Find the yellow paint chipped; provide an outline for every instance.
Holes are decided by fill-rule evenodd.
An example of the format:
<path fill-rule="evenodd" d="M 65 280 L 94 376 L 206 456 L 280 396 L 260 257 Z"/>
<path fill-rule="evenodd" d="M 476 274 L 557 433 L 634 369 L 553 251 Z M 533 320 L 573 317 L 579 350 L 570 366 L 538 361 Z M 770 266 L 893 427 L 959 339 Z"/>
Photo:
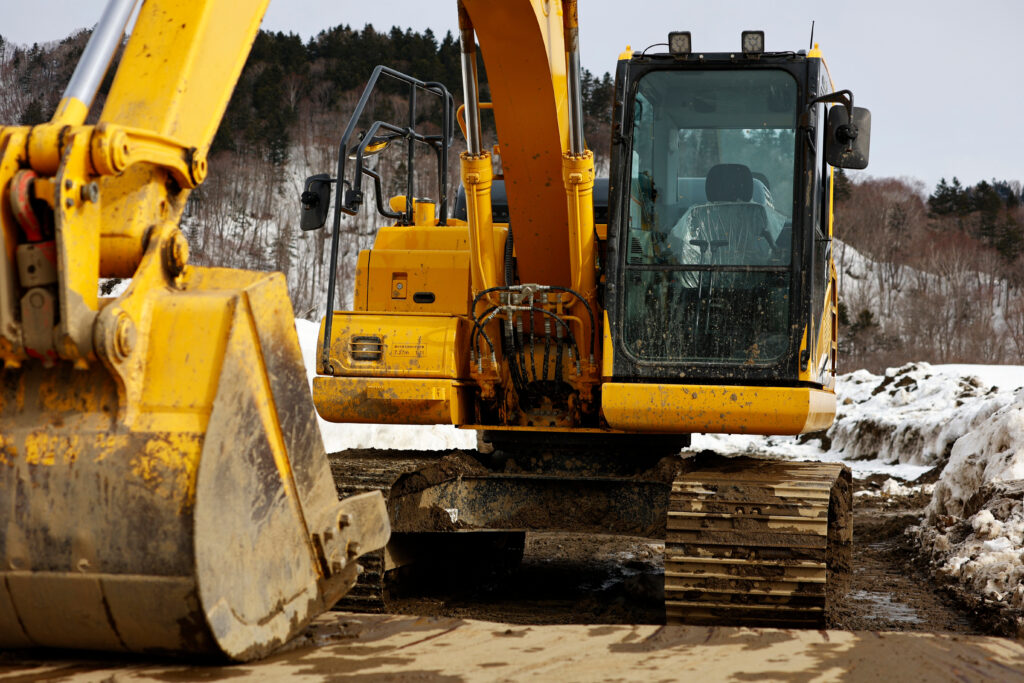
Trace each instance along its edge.
<path fill-rule="evenodd" d="M 93 458 L 94 462 L 99 462 L 103 460 L 112 452 L 120 446 L 124 444 L 126 440 L 126 436 L 116 436 L 108 434 L 96 433 L 94 437 L 92 451 L 94 454 Z"/>
<path fill-rule="evenodd" d="M 13 440 L 0 433 L 0 465 L 5 465 L 12 466 L 16 463 L 14 462 L 18 457 L 18 452 Z"/>
<path fill-rule="evenodd" d="M 26 435 L 25 442 L 26 462 L 31 465 L 53 466 L 58 461 L 68 464 L 75 462 L 81 450 L 80 439 L 78 435 L 55 434 L 38 431 Z"/>
<path fill-rule="evenodd" d="M 152 438 L 147 442 L 144 451 L 133 456 L 130 462 L 132 474 L 139 479 L 146 488 L 160 496 L 172 500 L 180 500 L 182 507 L 191 506 L 194 501 L 196 473 L 199 460 L 199 443 L 193 434 L 167 434 Z"/>

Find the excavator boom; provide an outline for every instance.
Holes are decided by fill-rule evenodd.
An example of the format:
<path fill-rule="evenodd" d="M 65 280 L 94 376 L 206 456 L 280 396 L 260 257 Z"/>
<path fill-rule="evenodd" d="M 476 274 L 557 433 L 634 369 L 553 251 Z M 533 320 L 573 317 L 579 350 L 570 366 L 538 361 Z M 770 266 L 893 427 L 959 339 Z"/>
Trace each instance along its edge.
<path fill-rule="evenodd" d="M 311 402 L 286 287 L 281 275 L 190 266 L 187 241 L 177 225 L 189 193 L 207 174 L 206 154 L 268 3 L 264 0 L 145 0 L 97 124 L 84 124 L 93 99 L 137 1 L 112 0 L 52 121 L 32 128 L 0 127 L 0 359 L 0 628 L 0 647 L 45 646 L 145 652 L 200 653 L 243 660 L 265 655 L 330 606 L 356 581 L 358 555 L 385 545 L 390 531 L 381 496 L 373 493 L 338 501 Z M 127 291 L 113 300 L 98 297 L 99 277 L 131 277 Z"/>

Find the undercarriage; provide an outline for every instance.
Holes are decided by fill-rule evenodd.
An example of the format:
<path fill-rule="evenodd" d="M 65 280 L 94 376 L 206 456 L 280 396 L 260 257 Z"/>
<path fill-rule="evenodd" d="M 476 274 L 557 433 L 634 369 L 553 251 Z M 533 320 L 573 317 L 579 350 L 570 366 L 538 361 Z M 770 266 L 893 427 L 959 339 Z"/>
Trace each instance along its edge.
<path fill-rule="evenodd" d="M 387 611 L 389 599 L 426 572 L 436 581 L 437 558 L 445 557 L 475 574 L 514 567 L 521 557 L 526 532 L 555 531 L 644 537 L 665 540 L 665 606 L 667 622 L 822 627 L 830 594 L 849 571 L 852 540 L 850 472 L 844 465 L 800 463 L 682 452 L 688 437 L 518 432 L 482 432 L 480 450 L 448 452 L 353 450 L 330 455 L 332 470 L 341 496 L 377 489 L 386 497 L 393 535 L 386 549 L 364 556 L 359 584 L 339 604 L 344 610 Z"/>

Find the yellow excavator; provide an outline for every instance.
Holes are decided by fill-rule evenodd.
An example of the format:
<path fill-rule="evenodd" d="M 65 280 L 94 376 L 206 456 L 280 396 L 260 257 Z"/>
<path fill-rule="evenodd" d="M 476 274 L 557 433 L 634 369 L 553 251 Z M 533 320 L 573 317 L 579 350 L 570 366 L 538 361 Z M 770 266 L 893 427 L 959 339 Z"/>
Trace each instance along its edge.
<path fill-rule="evenodd" d="M 104 105 L 92 124 L 85 123 L 93 100 L 122 39 L 138 0 L 112 0 L 97 25 L 51 122 L 31 127 L 0 127 L 0 357 L 0 647 L 51 647 L 209 655 L 241 660 L 262 656 L 292 637 L 311 619 L 330 607 L 356 581 L 358 555 L 384 546 L 390 533 L 383 498 L 375 491 L 339 501 L 314 413 L 285 283 L 280 275 L 191 266 L 179 223 L 188 195 L 207 176 L 207 152 L 260 23 L 268 0 L 147 0 L 143 2 Z M 98 296 L 99 278 L 132 278 L 127 290 L 113 299 Z"/>
<path fill-rule="evenodd" d="M 480 452 L 436 457 L 373 450 L 331 456 L 340 489 L 385 493 L 393 534 L 385 550 L 363 558 L 367 569 L 349 605 L 385 609 L 390 572 L 451 544 L 466 559 L 492 545 L 520 551 L 524 532 L 549 529 L 665 537 L 665 606 L 668 621 L 820 626 L 834 592 L 829 581 L 849 568 L 852 539 L 850 473 L 841 465 L 679 456 L 693 433 L 785 435 L 821 431 L 835 415 L 836 279 L 832 256 L 832 167 L 865 168 L 871 118 L 847 90 L 835 91 L 820 50 L 766 52 L 763 31 L 745 31 L 733 52 L 695 52 L 689 31 L 670 32 L 666 44 L 620 55 L 615 70 L 609 178 L 599 180 L 584 135 L 576 0 L 458 0 L 464 104 L 457 112 L 445 86 L 377 67 L 341 139 L 336 173 L 309 177 L 302 198 L 302 227 L 313 231 L 333 217 L 330 272 L 336 272 L 343 217 L 360 211 L 368 182 L 375 184 L 377 211 L 390 223 L 378 229 L 373 247 L 358 254 L 353 311 L 334 310 L 339 296 L 332 281 L 321 329 L 313 396 L 319 415 L 334 422 L 449 424 L 479 432 Z M 408 117 L 356 128 L 380 81 L 396 81 L 409 92 Z M 407 173 L 402 194 L 384 201 L 377 157 L 398 147 Z M 460 160 L 461 190 L 449 197 L 446 164 L 457 119 L 468 145 Z M 437 156 L 436 198 L 423 198 L 414 166 L 422 154 Z M 489 151 L 482 142 L 481 111 L 493 113 L 498 143 Z M 481 102 L 476 46 L 484 57 L 491 102 Z"/>
<path fill-rule="evenodd" d="M 848 92 L 833 93 L 820 53 L 768 53 L 756 32 L 734 53 L 693 53 L 686 33 L 672 34 L 667 51 L 622 55 L 617 67 L 611 170 L 605 205 L 582 134 L 576 2 L 460 2 L 467 150 L 460 160 L 463 190 L 449 211 L 444 167 L 454 131 L 452 99 L 443 86 L 385 72 L 410 86 L 410 118 L 401 124 L 377 122 L 357 141 L 353 123 L 343 135 L 337 175 L 310 179 L 303 197 L 304 225 L 313 228 L 326 221 L 334 183 L 332 267 L 337 261 L 341 214 L 359 211 L 364 176 L 380 182 L 369 160 L 397 141 L 406 142 L 410 165 L 422 144 L 438 156 L 438 202 L 419 197 L 410 167 L 406 194 L 377 209 L 392 221 L 360 257 L 353 312 L 334 312 L 333 282 L 322 332 L 314 401 L 321 415 L 340 422 L 447 423 L 478 430 L 484 448 L 388 470 L 373 453 L 328 460 L 319 432 L 281 276 L 192 266 L 179 224 L 187 197 L 207 174 L 206 154 L 259 24 L 267 0 L 144 0 L 102 109 L 85 121 L 138 0 L 111 0 L 51 121 L 34 127 L 0 127 L 0 512 L 0 648 L 39 646 L 214 655 L 242 661 L 263 655 L 284 642 L 354 586 L 362 562 L 364 587 L 377 591 L 387 571 L 457 538 L 515 543 L 527 530 L 559 527 L 666 536 L 666 608 L 670 619 L 819 624 L 825 610 L 827 573 L 841 565 L 849 542 L 849 472 L 829 465 L 677 457 L 689 433 L 800 433 L 825 427 L 834 413 L 835 299 L 828 164 L 861 168 L 867 161 L 868 118 Z M 502 175 L 481 143 L 480 111 L 491 107 L 497 122 Z M 439 98 L 442 125 L 420 132 L 415 97 Z M 492 103 L 478 100 L 476 41 L 486 55 Z M 132 278 L 116 298 L 98 296 L 99 279 Z"/>

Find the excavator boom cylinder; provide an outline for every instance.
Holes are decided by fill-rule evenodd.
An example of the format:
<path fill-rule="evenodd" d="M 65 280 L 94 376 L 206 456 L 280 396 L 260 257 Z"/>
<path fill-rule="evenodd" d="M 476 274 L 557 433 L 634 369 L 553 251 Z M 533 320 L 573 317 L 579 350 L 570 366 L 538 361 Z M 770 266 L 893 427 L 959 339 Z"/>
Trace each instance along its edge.
<path fill-rule="evenodd" d="M 101 19 L 94 30 L 79 62 L 65 91 L 57 111 L 56 119 L 62 123 L 74 125 L 83 123 L 86 115 L 114 56 L 123 38 L 127 24 L 139 0 L 110 0 Z"/>

